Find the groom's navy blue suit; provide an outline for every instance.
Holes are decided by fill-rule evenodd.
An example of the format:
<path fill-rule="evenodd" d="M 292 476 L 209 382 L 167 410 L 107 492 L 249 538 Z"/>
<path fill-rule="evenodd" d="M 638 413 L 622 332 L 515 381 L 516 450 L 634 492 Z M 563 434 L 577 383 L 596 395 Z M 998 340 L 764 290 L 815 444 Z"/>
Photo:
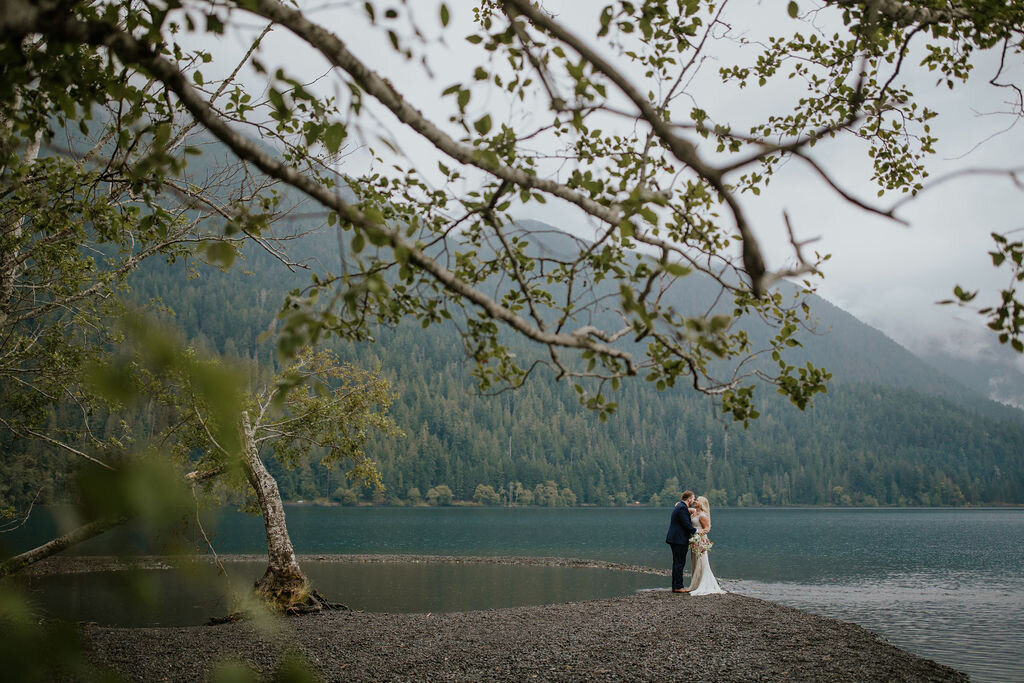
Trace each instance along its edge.
<path fill-rule="evenodd" d="M 684 502 L 680 501 L 675 506 L 671 515 L 666 541 L 671 547 L 673 556 L 672 573 L 672 588 L 675 590 L 684 588 L 684 572 L 687 555 L 689 554 L 689 538 L 697 533 L 691 520 L 688 507 Z"/>

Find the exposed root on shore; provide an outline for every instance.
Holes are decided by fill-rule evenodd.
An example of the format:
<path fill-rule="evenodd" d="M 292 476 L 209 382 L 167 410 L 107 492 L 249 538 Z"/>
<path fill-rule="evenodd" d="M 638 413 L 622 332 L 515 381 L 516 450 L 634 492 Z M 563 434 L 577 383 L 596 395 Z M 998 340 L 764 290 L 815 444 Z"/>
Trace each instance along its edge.
<path fill-rule="evenodd" d="M 293 599 L 285 604 L 267 600 L 266 596 L 258 591 L 259 596 L 273 612 L 288 616 L 298 616 L 332 610 L 350 610 L 348 606 L 328 600 L 318 591 L 307 588 L 302 599 Z M 213 626 L 238 622 L 251 619 L 254 614 L 250 611 L 240 610 L 231 612 L 224 616 L 208 618 L 207 625 Z"/>
<path fill-rule="evenodd" d="M 316 590 L 310 590 L 305 600 L 301 602 L 292 603 L 284 609 L 284 613 L 295 616 L 328 610 L 350 610 L 346 605 L 339 603 L 335 603 L 328 600 Z"/>

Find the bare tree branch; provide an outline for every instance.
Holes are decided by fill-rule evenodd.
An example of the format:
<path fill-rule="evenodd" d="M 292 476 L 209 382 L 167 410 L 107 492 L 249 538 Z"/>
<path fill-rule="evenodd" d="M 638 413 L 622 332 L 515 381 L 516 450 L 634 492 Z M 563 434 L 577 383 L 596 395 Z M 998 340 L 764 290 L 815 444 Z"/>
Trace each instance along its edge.
<path fill-rule="evenodd" d="M 44 489 L 40 487 L 30 503 L 28 508 L 20 522 L 16 520 L 11 520 L 4 523 L 0 529 L 0 533 L 8 533 L 12 532 L 26 524 L 30 516 L 35 503 Z"/>
<path fill-rule="evenodd" d="M 627 363 L 627 374 L 636 374 L 634 362 L 629 352 L 572 335 L 548 333 L 538 329 L 523 318 L 502 306 L 479 290 L 468 285 L 402 236 L 399 231 L 371 218 L 313 179 L 271 157 L 250 140 L 227 125 L 193 89 L 184 75 L 172 64 L 155 53 L 149 46 L 116 27 L 100 22 L 83 22 L 70 17 L 53 17 L 47 27 L 48 32 L 59 31 L 67 38 L 110 47 L 124 61 L 140 65 L 152 73 L 177 95 L 183 104 L 206 128 L 235 152 L 240 158 L 253 164 L 263 172 L 298 189 L 339 214 L 343 220 L 359 228 L 382 236 L 395 248 L 399 248 L 408 254 L 408 259 L 450 291 L 480 307 L 491 317 L 505 323 L 526 337 L 543 344 L 592 350 L 605 356 L 619 359 Z"/>
<path fill-rule="evenodd" d="M 745 270 L 751 281 L 751 288 L 756 298 L 763 294 L 763 280 L 766 274 L 766 267 L 757 241 L 739 204 L 725 183 L 721 171 L 705 163 L 699 156 L 694 145 L 676 134 L 671 124 L 621 72 L 564 27 L 539 10 L 530 0 L 504 0 L 504 4 L 511 7 L 510 20 L 515 21 L 516 14 L 521 14 L 537 27 L 571 47 L 594 68 L 612 81 L 637 108 L 643 121 L 652 127 L 659 138 L 677 159 L 692 169 L 715 189 L 730 209 L 742 240 L 742 257 Z"/>
<path fill-rule="evenodd" d="M 20 427 L 9 422 L 0 416 L 0 422 L 2 422 L 7 429 L 16 434 L 27 435 L 44 441 L 54 446 L 90 461 L 112 472 L 115 468 L 69 445 L 54 439 L 46 435 L 29 428 Z"/>

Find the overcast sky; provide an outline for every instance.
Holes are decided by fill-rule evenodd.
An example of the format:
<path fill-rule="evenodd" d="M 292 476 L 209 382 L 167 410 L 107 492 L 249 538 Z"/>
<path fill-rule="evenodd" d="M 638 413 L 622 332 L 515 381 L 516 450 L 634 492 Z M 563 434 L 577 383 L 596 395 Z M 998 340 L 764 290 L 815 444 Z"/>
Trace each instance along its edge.
<path fill-rule="evenodd" d="M 841 199 L 797 161 L 786 164 L 760 198 L 743 197 L 745 207 L 766 252 L 770 267 L 780 268 L 791 255 L 781 213 L 787 210 L 800 239 L 820 238 L 811 248 L 832 255 L 818 290 L 821 295 L 915 351 L 937 344 L 960 354 L 978 353 L 992 345 L 981 317 L 970 311 L 934 303 L 950 296 L 954 284 L 981 290 L 980 305 L 992 303 L 1009 280 L 1009 270 L 995 270 L 987 253 L 993 246 L 989 233 L 1024 230 L 1024 193 L 1006 176 L 972 175 L 940 184 L 902 207 L 898 214 L 907 226 L 865 212 Z M 931 126 L 939 141 L 936 154 L 928 162 L 933 181 L 954 170 L 1023 168 L 1024 128 L 1010 112 L 1011 91 L 988 85 L 999 64 L 990 56 L 977 60 L 973 82 L 951 91 L 918 68 L 904 70 L 918 74 L 909 81 L 920 102 L 941 113 Z M 443 39 L 428 50 L 430 70 L 405 62 L 392 51 L 382 30 L 355 18 L 360 12 L 317 5 L 311 16 L 333 30 L 367 63 L 379 69 L 418 108 L 443 122 L 448 117 L 439 91 L 455 81 L 469 81 L 479 53 L 467 50 L 463 37 L 472 30 L 469 3 L 450 0 L 453 20 Z M 797 93 L 787 87 L 724 89 L 716 76 L 720 64 L 752 62 L 757 50 L 721 40 L 714 59 L 707 61 L 690 87 L 697 102 L 717 120 L 740 130 L 767 111 L 791 112 Z M 884 209 L 901 199 L 900 195 L 877 198 L 862 142 L 829 140 L 815 147 L 812 154 L 854 195 Z M 809 29 L 788 18 L 784 2 L 747 2 L 733 2 L 725 18 L 733 26 L 733 36 L 757 40 L 769 35 Z M 279 64 L 310 78 L 327 69 L 279 28 L 267 40 L 260 56 L 270 67 Z M 564 1 L 544 3 L 579 35 L 591 37 L 602 3 Z M 518 213 L 585 235 L 591 228 L 575 208 L 551 202 L 543 206 L 531 205 Z M 431 151 L 382 113 L 380 121 L 413 158 L 430 160 Z M 435 2 L 409 2 L 429 37 L 441 36 Z M 1004 69 L 1003 81 L 1024 81 L 1020 57 Z M 341 82 L 327 77 L 317 84 L 327 92 L 337 91 Z M 248 47 L 246 35 L 227 38 L 236 51 Z M 491 104 L 486 97 L 474 97 L 473 106 L 486 110 Z M 368 162 L 357 153 L 345 161 L 348 165 Z M 428 175 L 434 163 L 418 164 Z"/>

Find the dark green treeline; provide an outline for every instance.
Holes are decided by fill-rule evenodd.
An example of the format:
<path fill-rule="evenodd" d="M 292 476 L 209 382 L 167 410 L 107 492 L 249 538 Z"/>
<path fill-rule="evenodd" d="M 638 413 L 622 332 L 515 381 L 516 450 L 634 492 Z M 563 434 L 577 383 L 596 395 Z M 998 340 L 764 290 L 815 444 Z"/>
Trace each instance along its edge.
<path fill-rule="evenodd" d="M 976 416 L 946 401 L 887 386 L 837 384 L 809 410 L 803 413 L 771 393 L 764 396 L 762 416 L 747 429 L 720 421 L 712 401 L 682 388 L 660 393 L 642 382 L 627 383 L 617 394 L 619 413 L 605 424 L 578 406 L 571 388 L 540 375 L 521 389 L 490 398 L 469 395 L 466 368 L 452 342 L 422 345 L 423 331 L 405 329 L 384 334 L 371 355 L 354 350 L 361 363 L 380 361 L 402 395 L 394 414 L 409 437 L 374 444 L 391 495 L 404 498 L 411 487 L 425 494 L 429 488 L 446 483 L 458 499 L 471 499 L 479 483 L 501 490 L 517 482 L 531 490 L 548 481 L 572 491 L 578 502 L 599 505 L 650 501 L 652 495 L 674 495 L 682 485 L 706 493 L 719 504 L 792 504 L 925 505 L 1022 501 L 1024 428 Z M 314 491 L 298 488 L 292 493 L 308 499 Z"/>

